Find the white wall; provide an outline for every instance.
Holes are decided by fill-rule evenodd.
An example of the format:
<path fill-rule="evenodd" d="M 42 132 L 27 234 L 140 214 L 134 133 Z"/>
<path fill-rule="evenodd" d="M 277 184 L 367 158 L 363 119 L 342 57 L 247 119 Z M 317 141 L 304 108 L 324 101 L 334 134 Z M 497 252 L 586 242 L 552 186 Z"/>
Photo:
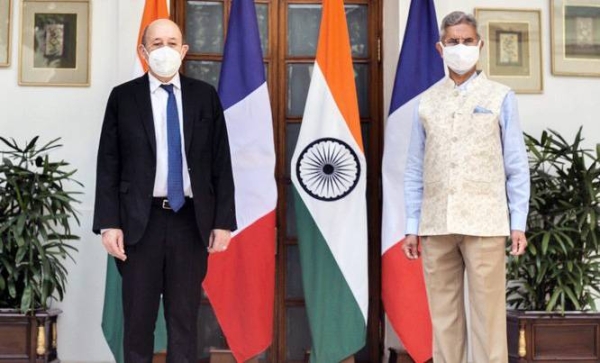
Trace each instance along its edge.
<path fill-rule="evenodd" d="M 83 88 L 67 87 L 23 87 L 17 85 L 20 1 L 13 0 L 11 67 L 0 69 L 0 135 L 24 141 L 40 134 L 45 141 L 60 136 L 65 146 L 55 155 L 68 161 L 79 170 L 75 177 L 85 185 L 79 208 L 82 226 L 74 231 L 81 236 L 76 264 L 70 266 L 69 283 L 65 300 L 54 305 L 66 311 L 59 319 L 59 353 L 63 362 L 108 362 L 112 360 L 100 329 L 106 258 L 98 237 L 90 233 L 92 215 L 96 148 L 106 100 L 112 87 L 130 78 L 132 73 L 136 38 L 144 0 L 97 0 L 92 2 L 91 86 Z M 599 141 L 600 123 L 594 122 L 598 117 L 599 106 L 592 101 L 600 94 L 599 79 L 589 78 L 556 77 L 550 75 L 549 12 L 547 0 L 531 0 L 526 2 L 514 0 L 463 0 L 451 2 L 436 0 L 438 19 L 452 10 L 473 11 L 474 7 L 542 8 L 544 79 L 544 93 L 540 95 L 518 95 L 524 130 L 537 135 L 544 128 L 551 127 L 570 137 L 582 124 L 590 146 Z M 384 86 L 385 98 L 384 113 L 387 113 L 395 69 L 409 6 L 409 1 L 384 0 Z"/>

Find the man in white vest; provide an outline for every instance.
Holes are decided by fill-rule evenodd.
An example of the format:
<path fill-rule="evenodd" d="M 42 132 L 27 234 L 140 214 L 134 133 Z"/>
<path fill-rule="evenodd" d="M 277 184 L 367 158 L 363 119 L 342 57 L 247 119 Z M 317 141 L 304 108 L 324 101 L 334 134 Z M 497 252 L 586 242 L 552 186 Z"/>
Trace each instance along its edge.
<path fill-rule="evenodd" d="M 405 191 L 407 215 L 407 235 L 403 248 L 408 259 L 417 259 L 422 251 L 425 278 L 433 328 L 433 359 L 435 363 L 467 363 L 465 306 L 464 301 L 465 270 L 468 283 L 473 363 L 508 363 L 506 332 L 505 271 L 505 238 L 510 235 L 512 242 L 511 255 L 524 254 L 527 243 L 525 233 L 530 183 L 527 157 L 514 94 L 508 87 L 487 79 L 485 74 L 476 72 L 476 66 L 483 43 L 478 32 L 475 18 L 462 12 L 452 12 L 442 20 L 440 40 L 436 46 L 448 69 L 449 75 L 422 94 L 414 120 L 405 175 Z"/>

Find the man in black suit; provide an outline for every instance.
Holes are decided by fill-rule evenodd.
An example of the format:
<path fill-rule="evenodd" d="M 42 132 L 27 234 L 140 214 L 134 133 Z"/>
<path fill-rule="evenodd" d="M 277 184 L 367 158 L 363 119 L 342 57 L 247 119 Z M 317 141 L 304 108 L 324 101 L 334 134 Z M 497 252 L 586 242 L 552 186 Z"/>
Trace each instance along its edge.
<path fill-rule="evenodd" d="M 208 253 L 225 251 L 230 241 L 230 232 L 236 228 L 233 180 L 227 132 L 221 104 L 214 88 L 203 82 L 180 75 L 178 70 L 189 46 L 182 44 L 182 34 L 177 25 L 169 20 L 161 19 L 148 25 L 138 51 L 150 66 L 149 73 L 114 88 L 109 98 L 102 129 L 98 153 L 96 195 L 93 231 L 102 234 L 102 241 L 108 253 L 115 257 L 123 280 L 124 340 L 125 363 L 151 363 L 153 353 L 153 332 L 161 294 L 163 295 L 168 336 L 167 363 L 189 363 L 197 361 L 197 313 L 201 297 L 201 283 L 206 273 Z"/>

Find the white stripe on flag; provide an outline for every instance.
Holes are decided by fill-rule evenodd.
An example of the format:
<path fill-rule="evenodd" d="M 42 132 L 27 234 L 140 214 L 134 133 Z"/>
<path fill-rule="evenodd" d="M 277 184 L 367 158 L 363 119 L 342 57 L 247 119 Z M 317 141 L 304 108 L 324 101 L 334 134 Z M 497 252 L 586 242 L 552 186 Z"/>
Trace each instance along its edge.
<path fill-rule="evenodd" d="M 413 118 L 414 118 L 419 97 L 415 97 L 392 113 L 388 118 L 385 130 L 385 143 L 382 165 L 382 181 L 385 194 L 383 200 L 384 219 L 382 234 L 382 253 L 384 253 L 396 243 L 404 239 L 406 227 L 405 223 L 406 219 L 404 189 L 404 174 L 408 153 Z"/>
<path fill-rule="evenodd" d="M 233 172 L 236 191 L 235 197 L 238 228 L 234 234 L 238 234 L 251 224 L 276 208 L 277 194 L 277 188 L 274 177 L 275 159 L 272 124 L 272 116 L 269 104 L 269 97 L 266 82 L 239 102 L 224 111 L 229 137 Z"/>

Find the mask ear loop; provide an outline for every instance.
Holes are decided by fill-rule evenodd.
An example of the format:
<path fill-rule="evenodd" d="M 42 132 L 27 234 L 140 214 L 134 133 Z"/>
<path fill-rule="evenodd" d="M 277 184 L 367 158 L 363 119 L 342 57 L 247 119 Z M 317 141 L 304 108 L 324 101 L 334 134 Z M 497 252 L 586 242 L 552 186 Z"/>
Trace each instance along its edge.
<path fill-rule="evenodd" d="M 449 71 L 448 70 L 448 66 L 444 55 L 444 51 L 446 48 L 441 40 L 437 42 L 440 46 L 442 49 L 442 59 L 444 71 L 445 75 L 447 76 Z"/>
<path fill-rule="evenodd" d="M 144 53 L 145 53 L 146 57 L 142 57 L 144 61 L 148 68 L 150 67 L 149 62 L 150 64 L 150 54 L 146 48 L 145 45 L 142 44 L 142 48 Z"/>

